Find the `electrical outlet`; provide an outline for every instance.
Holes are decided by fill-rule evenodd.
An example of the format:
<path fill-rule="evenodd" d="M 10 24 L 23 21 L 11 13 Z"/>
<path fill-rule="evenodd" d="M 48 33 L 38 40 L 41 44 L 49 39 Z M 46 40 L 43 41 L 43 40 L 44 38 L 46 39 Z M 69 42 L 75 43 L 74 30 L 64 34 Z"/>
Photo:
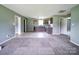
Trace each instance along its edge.
<path fill-rule="evenodd" d="M 71 24 L 73 26 L 76 24 Z"/>
<path fill-rule="evenodd" d="M 7 39 L 9 36 L 10 35 L 6 35 Z"/>

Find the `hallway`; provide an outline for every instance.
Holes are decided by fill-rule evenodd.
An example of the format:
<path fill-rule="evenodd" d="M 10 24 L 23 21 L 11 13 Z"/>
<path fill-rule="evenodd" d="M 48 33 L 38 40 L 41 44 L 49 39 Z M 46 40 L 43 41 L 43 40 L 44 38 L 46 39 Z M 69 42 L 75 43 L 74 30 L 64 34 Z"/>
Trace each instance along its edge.
<path fill-rule="evenodd" d="M 71 55 L 75 54 L 79 54 L 79 47 L 75 45 L 70 42 L 69 43 L 69 38 L 67 36 L 63 35 L 52 35 L 48 34 L 45 32 L 27 32 L 29 33 L 25 33 L 19 36 L 15 36 L 17 37 L 3 44 L 4 47 L 3 48 L 0 52 L 1 55 L 67 55 L 70 54 L 68 55 L 73 54 Z"/>

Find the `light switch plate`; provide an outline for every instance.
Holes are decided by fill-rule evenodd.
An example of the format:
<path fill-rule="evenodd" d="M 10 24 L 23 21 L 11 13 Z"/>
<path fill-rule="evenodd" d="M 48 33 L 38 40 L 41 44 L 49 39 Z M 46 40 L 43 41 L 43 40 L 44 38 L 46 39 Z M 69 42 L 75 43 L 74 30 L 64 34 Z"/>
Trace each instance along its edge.
<path fill-rule="evenodd" d="M 75 24 L 72 24 L 73 27 Z"/>

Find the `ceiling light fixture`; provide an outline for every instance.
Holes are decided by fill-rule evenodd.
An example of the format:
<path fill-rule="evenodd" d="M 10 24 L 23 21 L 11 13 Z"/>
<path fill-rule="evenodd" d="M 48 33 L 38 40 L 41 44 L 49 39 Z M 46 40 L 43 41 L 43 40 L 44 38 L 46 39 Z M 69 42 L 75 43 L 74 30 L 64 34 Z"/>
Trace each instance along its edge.
<path fill-rule="evenodd" d="M 67 10 L 60 10 L 59 13 L 63 13 Z"/>

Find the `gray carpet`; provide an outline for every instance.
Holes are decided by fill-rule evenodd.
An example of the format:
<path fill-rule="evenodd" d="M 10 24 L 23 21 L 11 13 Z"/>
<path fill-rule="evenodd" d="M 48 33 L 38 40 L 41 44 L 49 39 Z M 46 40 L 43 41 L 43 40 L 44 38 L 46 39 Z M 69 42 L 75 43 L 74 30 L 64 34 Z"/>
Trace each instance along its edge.
<path fill-rule="evenodd" d="M 0 51 L 0 55 L 75 55 L 79 54 L 79 47 L 75 45 L 70 42 L 69 41 L 69 37 L 65 35 L 52 35 L 45 33 L 41 33 L 35 32 L 37 33 L 26 33 L 16 37 L 16 38 L 13 39 L 1 45 L 4 46 L 2 50 Z"/>

